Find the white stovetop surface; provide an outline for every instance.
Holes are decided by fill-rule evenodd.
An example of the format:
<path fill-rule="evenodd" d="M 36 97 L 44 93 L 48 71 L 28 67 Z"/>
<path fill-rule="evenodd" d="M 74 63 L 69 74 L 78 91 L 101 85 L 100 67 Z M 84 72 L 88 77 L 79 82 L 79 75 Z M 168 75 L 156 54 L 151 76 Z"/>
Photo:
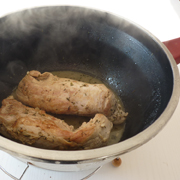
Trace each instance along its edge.
<path fill-rule="evenodd" d="M 165 127 L 157 136 L 147 143 L 139 148 L 121 156 L 122 164 L 119 168 L 112 167 L 111 163 L 105 165 L 94 175 L 89 179 L 93 180 L 97 180 L 101 179 L 106 180 L 116 179 L 125 180 L 180 180 L 180 104 L 179 102 L 177 109 L 167 125 Z M 0 0 L 0 16 L 2 16 L 18 10 L 32 7 L 52 5 L 73 5 L 84 6 L 108 11 L 125 17 L 144 27 L 162 41 L 169 40 L 175 38 L 180 37 L 180 0 L 152 0 L 148 1 L 142 0 L 111 0 L 107 1 L 103 0 L 93 0 L 89 1 L 81 0 L 33 0 L 29 1 L 19 0 L 14 1 L 12 0 Z M 73 180 L 78 180 L 88 175 L 91 171 L 67 173 L 61 172 L 50 171 L 30 166 L 22 180 L 66 180 L 72 179 Z M 2 151 L 0 151 L 0 165 L 2 166 L 16 177 L 20 177 L 21 174 L 26 166 L 27 165 L 19 161 Z M 5 180 L 11 180 L 11 178 L 6 175 L 0 170 L 0 179 Z"/>

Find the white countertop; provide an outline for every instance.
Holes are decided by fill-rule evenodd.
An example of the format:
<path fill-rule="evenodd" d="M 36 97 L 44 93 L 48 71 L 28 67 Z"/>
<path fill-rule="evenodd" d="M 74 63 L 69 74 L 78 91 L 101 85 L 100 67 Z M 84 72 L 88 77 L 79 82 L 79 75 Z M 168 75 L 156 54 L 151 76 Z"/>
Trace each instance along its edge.
<path fill-rule="evenodd" d="M 180 135 L 180 104 L 179 102 L 177 109 L 167 125 L 164 128 L 157 136 L 144 145 L 139 148 L 121 156 L 122 164 L 120 167 L 116 168 L 109 163 L 105 165 L 95 174 L 89 179 L 93 180 L 97 180 L 101 179 L 106 180 L 116 179 L 125 180 L 180 180 L 180 143 L 179 139 Z M 84 6 L 108 11 L 127 18 L 144 27 L 162 41 L 164 41 L 180 37 L 180 0 L 153 0 L 149 1 L 139 0 L 110 0 L 106 2 L 101 0 L 93 0 L 89 1 L 79 0 L 74 1 L 72 0 L 53 0 L 49 1 L 45 0 L 41 1 L 41 0 L 22 1 L 18 0 L 14 1 L 7 0 L 0 3 L 0 16 L 3 16 L 12 12 L 32 7 L 52 5 L 71 5 Z M 81 172 L 75 172 L 69 173 L 50 171 L 30 166 L 22 179 L 23 180 L 61 180 L 59 179 L 67 180 L 71 179 L 74 180 L 78 180 L 89 174 L 92 170 Z M 0 151 L 0 165 L 2 166 L 12 174 L 19 178 L 21 174 L 26 166 L 27 165 L 19 161 L 2 151 Z M 0 170 L 0 179 L 5 180 L 11 180 L 11 178 L 9 177 Z"/>

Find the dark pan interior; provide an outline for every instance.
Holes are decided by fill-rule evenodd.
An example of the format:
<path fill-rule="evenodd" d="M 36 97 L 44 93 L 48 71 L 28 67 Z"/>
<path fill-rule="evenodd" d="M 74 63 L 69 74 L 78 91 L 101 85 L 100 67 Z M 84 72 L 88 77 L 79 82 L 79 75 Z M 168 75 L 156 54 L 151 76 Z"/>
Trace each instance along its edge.
<path fill-rule="evenodd" d="M 172 93 L 173 83 L 173 76 L 171 66 L 166 55 L 159 45 L 146 33 L 135 25 L 131 24 L 125 20 L 103 12 L 76 7 L 46 7 L 27 10 L 9 15 L 0 19 L 0 101 L 8 96 L 17 85 L 26 72 L 30 70 L 38 70 L 41 72 L 47 71 L 68 70 L 78 71 L 86 73 L 101 79 L 106 84 L 122 99 L 125 109 L 129 113 L 124 134 L 122 140 L 129 138 L 142 131 L 150 125 L 161 115 L 168 103 Z"/>

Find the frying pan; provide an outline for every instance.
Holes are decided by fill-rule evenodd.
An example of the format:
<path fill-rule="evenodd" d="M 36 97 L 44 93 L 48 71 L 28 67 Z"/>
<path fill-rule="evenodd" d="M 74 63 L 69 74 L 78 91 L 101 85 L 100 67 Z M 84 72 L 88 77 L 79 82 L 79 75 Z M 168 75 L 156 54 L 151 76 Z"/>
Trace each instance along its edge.
<path fill-rule="evenodd" d="M 65 6 L 48 7 L 36 8 L 14 13 L 0 19 L 0 101 L 10 95 L 13 89 L 17 86 L 19 82 L 25 75 L 27 71 L 33 70 L 37 70 L 41 72 L 66 70 L 82 72 L 88 74 L 101 80 L 117 94 L 121 99 L 124 105 L 125 110 L 129 112 L 123 136 L 119 143 L 105 147 L 90 150 L 66 151 L 47 150 L 28 146 L 15 142 L 0 135 L 0 148 L 19 159 L 39 167 L 59 171 L 76 171 L 98 167 L 110 161 L 121 154 L 126 153 L 142 145 L 151 139 L 161 130 L 171 117 L 178 103 L 180 89 L 178 68 L 171 53 L 168 50 L 158 39 L 141 27 L 123 18 L 101 11 L 81 7 Z"/>

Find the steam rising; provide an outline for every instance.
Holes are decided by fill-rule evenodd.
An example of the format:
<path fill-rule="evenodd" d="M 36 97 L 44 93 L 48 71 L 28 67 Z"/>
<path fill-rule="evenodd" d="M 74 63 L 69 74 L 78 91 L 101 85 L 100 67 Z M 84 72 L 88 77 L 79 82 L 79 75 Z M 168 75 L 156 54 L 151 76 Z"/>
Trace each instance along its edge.
<path fill-rule="evenodd" d="M 62 6 L 58 7 L 47 7 L 31 9 L 11 14 L 5 17 L 0 20 L 0 64 L 6 68 L 10 77 L 14 77 L 18 73 L 19 79 L 24 76 L 27 70 L 35 69 L 41 71 L 48 71 L 64 69 L 65 70 L 70 69 L 72 70 L 81 69 L 92 74 L 97 74 L 97 70 L 101 76 L 102 72 L 99 72 L 99 69 L 104 69 L 108 67 L 108 63 L 103 63 L 110 60 L 116 62 L 119 58 L 118 49 L 122 49 L 120 50 L 127 53 L 123 55 L 123 59 L 130 58 L 136 61 L 134 63 L 138 65 L 139 55 L 139 51 L 136 51 L 138 46 L 139 49 L 143 49 L 145 55 L 150 54 L 148 50 L 144 48 L 142 43 L 130 35 L 136 36 L 136 29 L 128 22 L 120 18 L 118 18 L 105 12 L 101 12 L 84 8 Z M 142 39 L 143 34 L 137 33 L 137 38 Z M 94 66 L 94 62 L 97 63 L 96 59 L 100 59 L 98 66 Z M 112 74 L 112 76 L 116 76 L 116 74 Z M 108 80 L 108 76 L 104 78 Z M 136 58 L 132 58 L 133 55 Z"/>
<path fill-rule="evenodd" d="M 54 70 L 62 69 L 64 68 L 67 69 L 70 63 L 71 65 L 70 69 L 76 69 L 75 66 L 79 66 L 79 69 L 86 69 L 89 71 L 89 69 L 95 69 L 91 68 L 91 64 L 89 64 L 89 69 L 87 69 L 87 63 L 83 61 L 90 59 L 95 61 L 96 58 L 103 58 L 104 62 L 109 55 L 109 49 L 114 48 L 111 58 L 114 62 L 119 57 L 113 56 L 115 49 L 121 49 L 121 51 L 127 52 L 126 56 L 131 58 L 132 55 L 135 56 L 137 55 L 137 60 L 139 55 L 134 47 L 131 48 L 133 42 L 138 48 L 142 48 L 143 44 L 139 43 L 133 36 L 137 36 L 137 38 L 142 39 L 141 36 L 145 36 L 139 32 L 136 34 L 136 30 L 130 23 L 120 18 L 118 18 L 105 12 L 101 12 L 84 8 L 63 6 L 62 7 L 43 7 L 43 8 L 30 9 L 11 14 L 0 20 L 0 40 L 1 46 L 0 46 L 0 64 L 5 65 L 8 69 L 11 69 L 14 72 L 13 67 L 15 67 L 11 61 L 22 63 L 17 64 L 16 69 L 19 66 L 19 71 L 22 72 L 21 68 L 24 67 L 24 74 L 27 69 L 31 70 L 34 68 L 40 71 Z M 80 59 L 75 61 L 71 54 L 74 55 L 74 58 Z M 102 63 L 99 65 L 104 66 L 105 63 Z M 150 54 L 148 50 L 145 53 Z M 91 52 L 91 55 L 88 55 L 89 52 Z M 62 64 L 66 64 L 63 67 Z M 136 61 L 135 64 L 138 64 Z M 84 63 L 86 66 L 83 66 Z M 79 58 L 81 56 L 81 59 Z M 61 61 L 61 63 L 58 62 Z"/>

